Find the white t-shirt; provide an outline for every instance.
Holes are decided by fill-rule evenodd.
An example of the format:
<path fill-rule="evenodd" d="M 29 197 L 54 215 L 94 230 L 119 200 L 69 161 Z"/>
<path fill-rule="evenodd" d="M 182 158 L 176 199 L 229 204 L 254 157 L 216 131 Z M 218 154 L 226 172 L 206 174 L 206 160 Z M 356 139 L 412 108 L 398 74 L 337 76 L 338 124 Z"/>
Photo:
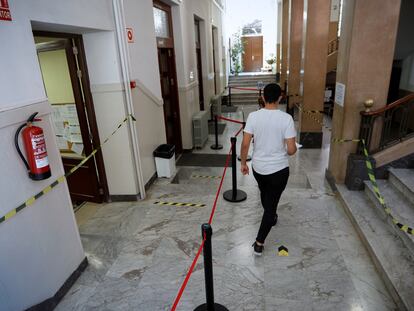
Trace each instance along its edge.
<path fill-rule="evenodd" d="M 290 115 L 279 110 L 260 109 L 260 110 L 250 113 L 248 117 L 244 131 L 254 136 L 252 163 L 253 169 L 258 173 L 264 175 L 268 175 L 281 170 L 289 166 L 288 157 L 285 144 L 285 139 L 296 137 L 296 132 L 293 119 Z"/>

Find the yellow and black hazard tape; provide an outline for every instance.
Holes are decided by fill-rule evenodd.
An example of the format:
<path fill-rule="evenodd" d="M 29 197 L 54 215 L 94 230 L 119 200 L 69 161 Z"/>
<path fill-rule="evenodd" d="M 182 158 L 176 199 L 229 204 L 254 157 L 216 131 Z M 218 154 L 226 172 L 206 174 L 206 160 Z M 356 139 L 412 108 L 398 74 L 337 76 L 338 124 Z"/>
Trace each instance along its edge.
<path fill-rule="evenodd" d="M 189 207 L 203 207 L 207 206 L 205 204 L 191 203 L 175 202 L 171 202 L 157 201 L 153 204 L 160 205 L 172 206 Z"/>
<path fill-rule="evenodd" d="M 220 179 L 223 177 L 219 176 L 215 176 L 201 175 L 192 175 L 191 178 L 196 179 Z"/>
<path fill-rule="evenodd" d="M 397 226 L 401 230 L 411 235 L 414 235 L 414 229 L 407 225 L 405 225 L 400 222 L 393 216 L 392 211 L 386 204 L 384 199 L 379 189 L 378 184 L 376 180 L 372 162 L 371 162 L 367 148 L 364 140 L 358 139 L 342 139 L 332 138 L 331 141 L 333 143 L 338 143 L 357 142 L 362 144 L 364 155 L 366 158 L 366 165 L 369 179 L 372 185 L 376 197 L 380 203 L 383 208 L 385 212 L 391 219 L 393 224 Z M 308 114 L 312 119 L 323 127 L 331 131 L 333 130 L 326 126 L 317 118 L 313 117 L 313 113 L 314 114 L 322 113 L 320 111 L 312 110 L 305 111 L 300 105 L 296 104 L 296 107 L 301 111 Z"/>
<path fill-rule="evenodd" d="M 85 158 L 64 175 L 61 176 L 49 185 L 44 188 L 39 192 L 35 195 L 30 198 L 16 208 L 13 209 L 0 218 L 0 224 L 5 221 L 15 216 L 19 212 L 31 205 L 38 199 L 44 195 L 48 193 L 55 187 L 61 183 L 63 183 L 66 179 L 83 165 L 101 149 L 103 145 L 107 143 L 112 136 L 124 125 L 129 118 L 134 121 L 137 120 L 130 114 L 125 117 L 123 121 L 119 123 L 119 124 L 116 128 L 102 143 Z"/>
<path fill-rule="evenodd" d="M 376 197 L 383 208 L 385 213 L 390 217 L 394 225 L 395 225 L 401 230 L 411 235 L 414 235 L 414 231 L 412 227 L 405 225 L 401 223 L 393 216 L 392 211 L 386 204 L 384 198 L 380 192 L 378 184 L 376 180 L 374 171 L 372 163 L 369 158 L 369 154 L 365 144 L 365 140 L 361 140 L 361 141 L 363 148 L 364 155 L 366 158 L 366 165 L 369 179 L 373 187 L 374 192 L 376 196 Z"/>
<path fill-rule="evenodd" d="M 310 118 L 329 131 L 332 131 L 332 129 L 324 124 L 323 122 L 318 119 L 320 118 L 315 117 L 314 114 L 323 115 L 324 112 L 323 111 L 313 110 L 304 110 L 299 104 L 295 104 L 296 107 L 303 113 L 307 114 Z"/>

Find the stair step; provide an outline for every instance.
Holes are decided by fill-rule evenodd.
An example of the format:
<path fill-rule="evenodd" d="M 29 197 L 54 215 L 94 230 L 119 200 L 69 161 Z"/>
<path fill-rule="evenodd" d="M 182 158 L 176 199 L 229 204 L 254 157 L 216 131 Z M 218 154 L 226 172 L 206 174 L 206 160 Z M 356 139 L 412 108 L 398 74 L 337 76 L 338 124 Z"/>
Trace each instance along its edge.
<path fill-rule="evenodd" d="M 398 310 L 414 310 L 414 258 L 399 237 L 395 236 L 395 231 L 382 219 L 378 215 L 370 203 L 364 192 L 350 191 L 343 185 L 337 185 L 338 193 L 342 201 L 345 210 L 364 244 L 371 256 L 375 265 L 390 293 L 398 306 Z"/>
<path fill-rule="evenodd" d="M 414 208 L 412 204 L 406 200 L 404 196 L 387 181 L 383 180 L 377 180 L 378 185 L 381 193 L 384 198 L 386 204 L 392 211 L 393 216 L 400 222 L 410 226 L 414 224 Z M 402 240 L 405 245 L 411 252 L 414 258 L 414 236 L 406 233 L 401 230 L 394 225 L 390 217 L 386 215 L 385 211 L 376 197 L 372 185 L 369 181 L 365 181 L 365 192 L 378 213 L 383 220 L 387 221 L 389 225 Z"/>
<path fill-rule="evenodd" d="M 390 168 L 389 171 L 389 181 L 393 186 L 396 189 L 402 193 L 409 201 L 414 207 L 414 169 L 398 169 Z"/>

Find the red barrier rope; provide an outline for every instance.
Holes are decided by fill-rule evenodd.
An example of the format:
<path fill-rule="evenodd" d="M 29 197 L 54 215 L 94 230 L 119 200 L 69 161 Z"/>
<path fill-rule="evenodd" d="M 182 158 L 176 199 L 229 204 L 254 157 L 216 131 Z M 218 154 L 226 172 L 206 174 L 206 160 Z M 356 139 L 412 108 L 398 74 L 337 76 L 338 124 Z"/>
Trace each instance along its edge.
<path fill-rule="evenodd" d="M 239 87 L 229 86 L 229 90 L 230 88 L 233 89 L 243 90 L 250 91 L 255 91 L 259 92 L 260 90 L 257 88 L 240 87 Z"/>
<path fill-rule="evenodd" d="M 243 126 L 244 122 L 232 119 L 226 118 L 222 116 L 217 115 L 217 118 L 223 120 L 235 123 L 242 124 Z"/>
<path fill-rule="evenodd" d="M 221 191 L 223 184 L 224 178 L 226 174 L 227 169 L 229 165 L 229 162 L 232 151 L 232 148 L 231 148 L 227 156 L 225 165 L 220 183 L 219 187 L 217 191 L 211 214 L 210 215 L 209 222 L 207 222 L 211 225 L 213 219 L 217 204 L 219 195 Z"/>
<path fill-rule="evenodd" d="M 182 296 L 190 278 L 196 264 L 203 248 L 204 247 L 205 237 L 204 237 L 195 257 L 194 258 L 192 263 L 182 284 L 172 306 L 171 311 L 175 311 L 180 300 Z M 208 224 L 211 225 L 216 209 L 219 196 L 220 193 L 222 188 L 225 175 L 228 167 L 232 149 L 231 147 L 230 150 L 227 156 L 225 165 L 220 183 L 218 190 L 217 190 L 215 199 L 210 216 Z"/>
<path fill-rule="evenodd" d="M 204 246 L 205 238 L 204 238 L 191 265 L 189 270 L 179 291 L 177 295 L 173 305 L 171 311 L 175 311 L 179 302 L 186 287 L 191 275 L 198 260 L 202 250 Z"/>
<path fill-rule="evenodd" d="M 243 131 L 244 127 L 243 125 L 234 136 L 235 137 L 236 137 Z"/>

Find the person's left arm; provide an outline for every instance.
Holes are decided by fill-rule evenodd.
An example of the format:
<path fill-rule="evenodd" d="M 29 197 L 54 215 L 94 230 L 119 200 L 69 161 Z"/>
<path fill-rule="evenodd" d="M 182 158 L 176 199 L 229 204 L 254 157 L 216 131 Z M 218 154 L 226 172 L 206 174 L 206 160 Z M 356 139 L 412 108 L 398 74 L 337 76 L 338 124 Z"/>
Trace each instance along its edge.
<path fill-rule="evenodd" d="M 246 162 L 247 157 L 251 141 L 253 135 L 249 133 L 245 132 L 244 133 L 241 148 L 240 154 L 241 162 L 241 171 L 243 175 L 248 175 L 249 173 L 249 168 Z"/>

